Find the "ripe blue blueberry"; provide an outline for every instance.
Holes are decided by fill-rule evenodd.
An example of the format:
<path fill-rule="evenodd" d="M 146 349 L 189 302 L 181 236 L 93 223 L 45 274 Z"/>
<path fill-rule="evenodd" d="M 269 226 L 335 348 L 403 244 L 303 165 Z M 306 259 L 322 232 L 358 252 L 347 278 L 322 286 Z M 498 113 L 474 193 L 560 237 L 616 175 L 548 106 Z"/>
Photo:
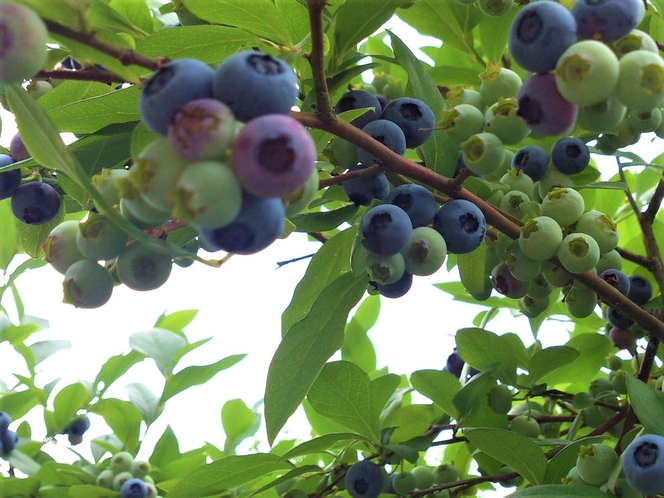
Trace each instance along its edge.
<path fill-rule="evenodd" d="M 546 73 L 554 69 L 559 58 L 566 49 L 577 41 L 576 28 L 576 21 L 569 11 L 562 5 L 551 1 L 547 1 L 528 4 L 515 17 L 510 28 L 508 43 L 509 50 L 514 60 L 526 70 L 536 73 Z"/>
<path fill-rule="evenodd" d="M 635 323 L 632 319 L 624 315 L 614 308 L 610 307 L 607 307 L 606 316 L 607 322 L 613 327 L 621 329 L 628 329 Z"/>
<path fill-rule="evenodd" d="M 398 206 L 391 204 L 383 204 L 375 207 L 366 212 L 361 222 L 362 243 L 367 250 L 376 255 L 390 256 L 398 253 L 405 248 L 409 241 L 412 233 L 412 223 L 406 212 Z"/>
<path fill-rule="evenodd" d="M 51 221 L 58 214 L 61 204 L 61 198 L 55 188 L 46 183 L 34 181 L 22 185 L 15 190 L 11 198 L 11 208 L 15 217 L 24 223 L 32 225 L 40 225 Z"/>
<path fill-rule="evenodd" d="M 453 352 L 447 357 L 446 364 L 442 369 L 458 378 L 460 378 L 465 362 L 461 358 L 458 353 L 456 347 L 455 347 Z"/>
<path fill-rule="evenodd" d="M 597 40 L 607 43 L 618 40 L 631 32 L 639 23 L 644 15 L 644 4 L 642 0 L 577 0 L 570 10 L 577 23 L 577 33 L 580 39 L 590 39 Z"/>
<path fill-rule="evenodd" d="M 386 108 L 382 111 L 381 119 L 386 119 L 395 123 L 401 128 L 405 136 L 407 148 L 414 148 L 420 146 L 432 135 L 435 124 L 435 117 L 429 106 L 424 102 L 418 99 L 407 97 L 402 97 L 391 101 Z"/>
<path fill-rule="evenodd" d="M 383 108 L 376 96 L 365 90 L 353 90 L 345 93 L 337 103 L 334 110 L 338 113 L 357 109 L 374 108 L 349 122 L 351 124 L 362 129 L 369 123 L 378 119 L 381 115 Z"/>
<path fill-rule="evenodd" d="M 618 290 L 624 295 L 628 296 L 630 291 L 630 279 L 622 271 L 615 269 L 608 269 L 601 272 L 598 277 L 602 279 L 607 283 Z"/>
<path fill-rule="evenodd" d="M 352 498 L 376 498 L 383 491 L 384 485 L 384 476 L 382 467 L 375 463 L 368 460 L 363 460 L 353 464 L 348 468 L 345 478 L 346 489 Z"/>
<path fill-rule="evenodd" d="M 122 485 L 120 490 L 121 494 L 121 498 L 146 498 L 148 493 L 148 488 L 146 484 L 143 480 L 136 478 L 132 478 L 125 481 Z"/>
<path fill-rule="evenodd" d="M 406 140 L 403 132 L 400 127 L 391 121 L 383 119 L 378 119 L 367 124 L 361 129 L 373 138 L 381 143 L 397 154 L 403 156 L 406 149 Z M 382 162 L 372 154 L 360 147 L 357 147 L 357 153 L 359 161 L 365 166 L 369 166 Z"/>
<path fill-rule="evenodd" d="M 256 117 L 268 114 L 288 114 L 296 103 L 298 91 L 295 72 L 284 61 L 276 57 L 258 51 L 243 51 L 229 57 L 220 64 L 214 76 L 214 97 L 227 105 L 239 121 L 246 122 Z"/>
<path fill-rule="evenodd" d="M 552 165 L 559 171 L 565 174 L 570 175 L 576 174 L 581 172 L 588 166 L 590 159 L 590 153 L 586 144 L 580 138 L 568 136 L 558 139 L 552 147 L 550 152 Z"/>
<path fill-rule="evenodd" d="M 13 431 L 9 429 L 5 431 L 0 433 L 0 454 L 9 454 L 14 450 L 18 443 L 18 435 Z"/>
<path fill-rule="evenodd" d="M 166 64 L 156 71 L 142 89 L 139 101 L 139 109 L 144 123 L 155 133 L 166 136 L 176 110 L 193 100 L 208 98 L 212 98 L 212 83 L 215 72 L 207 64 L 195 59 L 179 59 Z"/>
<path fill-rule="evenodd" d="M 0 433 L 1 433 L 5 432 L 8 428 L 12 420 L 8 413 L 4 412 L 5 411 L 0 411 Z"/>
<path fill-rule="evenodd" d="M 384 284 L 374 283 L 376 289 L 381 296 L 388 298 L 399 298 L 406 294 L 411 289 L 413 278 L 413 274 L 405 271 L 398 281 L 388 284 Z"/>
<path fill-rule="evenodd" d="M 549 158 L 548 155 L 544 149 L 538 146 L 533 145 L 529 145 L 523 147 L 517 151 L 512 159 L 512 166 L 515 168 L 520 169 L 526 174 L 535 182 L 541 180 L 545 175 L 547 171 Z"/>
<path fill-rule="evenodd" d="M 358 206 L 362 205 L 365 206 L 369 205 L 373 199 L 377 199 L 381 200 L 385 199 L 388 194 L 390 186 L 387 178 L 384 173 L 378 173 L 373 175 L 354 178 L 345 181 L 341 184 L 344 192 L 351 202 Z M 349 171 L 353 171 L 366 168 L 360 165 L 349 169 Z"/>
<path fill-rule="evenodd" d="M 0 173 L 0 200 L 11 197 L 12 195 L 20 185 L 22 177 L 20 168 L 3 172 Z M 0 167 L 6 166 L 14 163 L 15 162 L 13 158 L 4 154 L 0 154 Z"/>
<path fill-rule="evenodd" d="M 74 419 L 67 427 L 64 432 L 70 434 L 81 436 L 90 428 L 90 421 L 87 416 L 83 415 Z"/>
<path fill-rule="evenodd" d="M 422 186 L 417 184 L 404 184 L 398 186 L 389 193 L 385 199 L 386 203 L 393 204 L 402 208 L 408 215 L 412 223 L 414 228 L 425 226 L 431 223 L 437 211 L 437 205 L 434 196 L 429 190 Z"/>
<path fill-rule="evenodd" d="M 242 205 L 239 213 L 233 222 L 220 228 L 208 229 L 200 229 L 199 233 L 202 243 L 206 244 L 214 250 L 222 250 L 226 252 L 246 255 L 255 253 L 267 247 L 282 234 L 285 224 L 285 209 L 281 199 L 257 197 L 248 192 L 243 191 Z"/>
<path fill-rule="evenodd" d="M 647 434 L 633 440 L 625 450 L 621 457 L 625 477 L 630 486 L 637 491 L 645 495 L 658 495 L 664 493 L 664 437 L 653 434 Z"/>
<path fill-rule="evenodd" d="M 635 303 L 639 305 L 643 305 L 649 301 L 652 296 L 653 291 L 651 283 L 646 279 L 639 275 L 630 275 L 628 278 L 630 282 L 629 291 L 626 296 Z"/>
<path fill-rule="evenodd" d="M 454 199 L 442 205 L 436 214 L 433 221 L 433 228 L 443 236 L 447 245 L 448 252 L 454 254 L 461 254 L 471 252 L 480 245 L 486 232 L 486 220 L 483 213 L 476 205 L 469 201 L 461 199 Z"/>

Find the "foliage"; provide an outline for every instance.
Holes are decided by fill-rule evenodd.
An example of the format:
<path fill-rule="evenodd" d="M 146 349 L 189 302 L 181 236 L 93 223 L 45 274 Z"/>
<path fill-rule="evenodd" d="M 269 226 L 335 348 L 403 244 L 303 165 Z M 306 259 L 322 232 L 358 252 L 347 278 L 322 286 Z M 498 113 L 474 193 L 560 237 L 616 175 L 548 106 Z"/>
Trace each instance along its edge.
<path fill-rule="evenodd" d="M 616 157 L 614 171 L 600 170 L 594 160 L 587 169 L 569 178 L 589 209 L 604 213 L 617 223 L 623 273 L 645 276 L 655 289 L 653 298 L 641 308 L 591 271 L 576 275 L 574 285 L 554 290 L 544 309 L 530 315 L 522 300 L 493 292 L 492 255 L 519 237 L 524 222 L 541 214 L 538 202 L 524 203 L 521 219 L 496 207 L 508 188 L 501 178 L 474 177 L 467 169 L 454 177 L 459 144 L 438 128 L 422 146 L 400 158 L 348 123 L 362 111 L 335 116 L 332 109 L 346 89 L 368 88 L 361 75 L 373 74 L 373 83 L 424 101 L 439 119 L 457 88 L 480 90 L 480 74 L 499 64 L 527 78 L 506 49 L 510 26 L 523 1 L 498 18 L 486 15 L 476 2 L 449 0 L 174 0 L 13 0 L 31 8 L 45 20 L 50 37 L 47 65 L 33 81 L 53 81 L 55 88 L 36 98 L 19 85 L 4 86 L 1 103 L 14 113 L 19 131 L 32 157 L 0 170 L 17 169 L 53 182 L 63 197 L 63 211 L 51 222 L 37 227 L 20 223 L 12 216 L 8 199 L 0 201 L 0 267 L 7 276 L 0 293 L 12 292 L 20 321 L 14 325 L 0 307 L 0 343 L 5 341 L 24 358 L 28 373 L 0 383 L 0 410 L 8 413 L 19 439 L 17 448 L 1 456 L 0 497 L 116 497 L 119 491 L 100 485 L 99 477 L 119 451 L 137 455 L 145 432 L 162 414 L 166 402 L 242 360 L 241 354 L 207 364 L 178 368 L 183 357 L 208 341 L 189 342 L 184 331 L 196 312 L 182 312 L 160 317 L 153 329 L 132 334 L 129 353 L 109 357 L 94 379 L 64 385 L 57 379 L 36 378 L 41 362 L 69 345 L 63 341 L 39 340 L 41 326 L 24 313 L 15 282 L 24 271 L 45 265 L 43 244 L 52 228 L 65 219 L 81 219 L 93 204 L 131 238 L 170 258 L 192 258 L 183 247 L 195 237 L 185 223 L 168 223 L 159 231 L 139 229 L 109 206 L 92 178 L 106 169 L 121 169 L 155 137 L 141 121 L 138 105 L 140 89 L 152 72 L 168 59 L 195 58 L 213 66 L 238 51 L 256 47 L 289 63 L 298 75 L 300 109 L 290 114 L 308 128 L 317 148 L 319 190 L 306 209 L 290 217 L 285 232 L 306 232 L 322 242 L 282 317 L 281 340 L 270 365 L 262 409 L 230 399 L 220 414 L 227 441 L 222 449 L 209 445 L 181 454 L 176 434 L 168 427 L 152 449 L 150 475 L 160 495 L 176 498 L 219 496 L 275 496 L 297 488 L 312 496 L 348 496 L 343 487 L 345 470 L 359 459 L 373 459 L 391 475 L 421 466 L 428 451 L 444 447 L 440 462 L 454 465 L 459 477 L 410 492 L 409 497 L 480 495 L 500 484 L 519 487 L 512 496 L 614 496 L 621 485 L 619 464 L 594 488 L 574 478 L 572 470 L 585 446 L 600 442 L 621 452 L 641 429 L 664 436 L 661 353 L 664 268 L 659 248 L 664 242 L 660 204 L 664 195 L 664 154 L 649 162 L 625 150 L 618 130 L 592 132 L 575 125 L 570 134 L 592 145 L 591 152 Z M 379 314 L 379 300 L 358 255 L 358 224 L 369 207 L 350 204 L 339 184 L 359 175 L 339 166 L 332 145 L 338 136 L 372 152 L 394 185 L 412 182 L 428 186 L 440 204 L 454 198 L 472 201 L 486 216 L 488 231 L 482 245 L 470 253 L 448 256 L 447 269 L 457 266 L 462 281 L 437 285 L 456 299 L 484 307 L 476 322 L 456 332 L 456 353 L 466 363 L 459 376 L 448 369 L 415 371 L 408 377 L 376 367 L 374 348 L 366 335 Z M 58 463 L 48 452 L 50 441 L 86 412 L 103 418 L 112 433 L 90 440 L 92 462 L 79 455 L 75 464 Z M 627 361 L 612 370 L 606 360 L 616 354 L 603 313 L 610 305 L 631 319 L 635 345 L 620 353 Z M 128 401 L 109 396 L 106 391 L 138 363 L 152 360 L 165 380 L 160 394 L 137 382 L 127 386 Z M 434 65 L 421 62 L 397 35 L 380 29 L 393 15 L 444 44 L 423 49 Z M 531 317 L 532 342 L 525 344 L 515 333 L 491 331 L 491 320 L 500 308 Z M 544 349 L 536 337 L 544 320 L 564 320 L 572 331 L 567 341 Z M 286 421 L 303 405 L 312 431 L 306 441 L 278 439 Z M 664 24 L 664 1 L 650 0 L 639 28 L 659 41 Z M 593 291 L 592 312 L 579 319 L 565 300 L 579 288 Z M 236 452 L 239 444 L 255 436 L 263 416 L 272 450 Z M 40 408 L 48 437 L 34 441 L 30 422 L 21 419 L 34 408 Z M 549 150 L 557 138 L 531 135 L 505 147 L 511 153 L 528 144 Z M 497 385 L 508 386 L 510 412 L 496 408 L 490 394 Z M 70 56 L 84 67 L 69 72 L 59 62 Z M 518 428 L 523 419 L 535 422 L 535 434 Z M 59 133 L 74 133 L 77 139 L 66 147 Z M 196 260 L 214 267 L 229 257 L 219 260 Z M 13 266 L 23 253 L 31 258 Z M 414 403 L 412 393 L 427 401 Z M 340 350 L 341 360 L 329 361 Z"/>

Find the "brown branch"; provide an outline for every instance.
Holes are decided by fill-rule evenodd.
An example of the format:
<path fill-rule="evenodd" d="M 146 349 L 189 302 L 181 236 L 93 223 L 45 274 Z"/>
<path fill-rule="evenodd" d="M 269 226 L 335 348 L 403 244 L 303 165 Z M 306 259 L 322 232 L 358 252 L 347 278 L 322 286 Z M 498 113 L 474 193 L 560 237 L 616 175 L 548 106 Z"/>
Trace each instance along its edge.
<path fill-rule="evenodd" d="M 325 179 L 319 181 L 319 189 L 323 189 L 332 185 L 339 184 L 352 179 L 372 176 L 382 171 L 380 166 L 376 165 L 352 171 Z"/>
<path fill-rule="evenodd" d="M 620 254 L 622 258 L 626 260 L 637 264 L 647 269 L 652 272 L 654 267 L 652 260 L 650 258 L 635 253 L 619 247 L 616 247 L 616 251 Z"/>
<path fill-rule="evenodd" d="M 96 69 L 83 69 L 74 71 L 70 70 L 39 71 L 35 76 L 35 78 L 52 80 L 66 80 L 89 81 L 111 84 L 115 84 L 126 83 L 125 79 L 108 71 L 103 71 Z"/>
<path fill-rule="evenodd" d="M 311 66 L 314 89 L 316 96 L 316 114 L 323 120 L 335 120 L 336 116 L 330 101 L 324 66 L 325 62 L 324 53 L 324 34 L 322 13 L 326 4 L 326 0 L 308 0 L 309 16 L 311 34 L 312 48 L 311 52 L 307 57 Z"/>
<path fill-rule="evenodd" d="M 94 33 L 84 33 L 73 30 L 65 26 L 44 18 L 44 22 L 51 33 L 73 40 L 91 47 L 101 52 L 111 56 L 118 60 L 125 66 L 134 65 L 140 66 L 152 70 L 156 70 L 163 64 L 164 60 L 155 60 L 141 55 L 132 50 L 120 48 L 110 44 L 96 37 Z"/>
<path fill-rule="evenodd" d="M 643 218 L 646 223 L 652 224 L 658 212 L 664 198 L 664 178 L 659 180 L 659 182 L 652 196 L 647 208 L 643 214 Z"/>
<path fill-rule="evenodd" d="M 452 180 L 407 159 L 395 153 L 385 146 L 357 128 L 341 120 L 324 120 L 312 113 L 292 112 L 291 116 L 307 127 L 321 129 L 347 140 L 363 148 L 380 160 L 383 168 L 388 171 L 406 176 L 440 191 L 453 198 L 464 199 L 474 203 L 484 214 L 488 223 L 512 239 L 517 239 L 520 234 L 520 225 L 506 217 L 500 210 L 463 188 L 459 188 Z M 628 299 L 619 291 L 591 272 L 575 275 L 575 278 L 597 293 L 603 301 L 634 320 L 650 333 L 664 341 L 664 323 Z M 654 236 L 646 239 L 646 247 L 656 244 Z M 662 289 L 664 289 L 664 270 L 659 273 L 662 280 Z M 561 265 L 556 258 L 552 258 L 552 262 Z M 655 265 L 656 279 L 658 269 Z"/>

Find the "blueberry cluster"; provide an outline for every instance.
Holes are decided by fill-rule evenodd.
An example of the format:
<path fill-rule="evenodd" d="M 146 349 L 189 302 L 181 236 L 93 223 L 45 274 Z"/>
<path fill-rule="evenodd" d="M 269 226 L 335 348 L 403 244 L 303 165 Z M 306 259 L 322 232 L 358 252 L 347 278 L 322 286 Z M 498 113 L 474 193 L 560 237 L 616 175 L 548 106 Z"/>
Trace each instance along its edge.
<path fill-rule="evenodd" d="M 63 431 L 62 433 L 67 435 L 70 445 L 76 445 L 80 444 L 83 440 L 83 436 L 86 431 L 90 428 L 90 422 L 89 418 L 85 415 L 81 415 L 73 419 Z"/>
<path fill-rule="evenodd" d="M 97 476 L 95 485 L 121 493 L 121 498 L 157 498 L 159 495 L 154 483 L 153 478 L 149 475 L 152 469 L 151 464 L 147 461 L 139 460 L 135 460 L 131 454 L 125 451 L 121 451 L 113 455 L 110 461 L 109 468 L 101 471 Z"/>
<path fill-rule="evenodd" d="M 126 169 L 106 170 L 92 179 L 107 205 L 115 206 L 122 215 L 140 229 L 160 232 L 165 224 L 187 224 L 196 231 L 185 247 L 192 257 L 175 259 L 175 263 L 185 266 L 192 262 L 199 247 L 211 252 L 222 250 L 229 253 L 251 254 L 266 248 L 283 233 L 286 216 L 305 208 L 318 189 L 318 175 L 315 168 L 316 150 L 313 140 L 304 127 L 288 115 L 297 98 L 296 76 L 292 69 L 280 59 L 258 51 L 244 51 L 227 58 L 215 69 L 195 59 L 182 59 L 169 62 L 156 71 L 143 87 L 139 103 L 142 120 L 158 137 L 146 145 Z M 66 221 L 53 229 L 43 247 L 46 260 L 64 276 L 64 301 L 81 308 L 95 308 L 107 302 L 117 281 L 138 291 L 152 290 L 167 282 L 174 261 L 167 253 L 148 248 L 130 238 L 95 207 L 81 223 Z"/>
<path fill-rule="evenodd" d="M 12 430 L 8 428 L 12 420 L 10 416 L 5 412 L 0 411 L 0 456 L 5 456 L 12 452 L 17 445 L 18 441 L 18 435 Z"/>

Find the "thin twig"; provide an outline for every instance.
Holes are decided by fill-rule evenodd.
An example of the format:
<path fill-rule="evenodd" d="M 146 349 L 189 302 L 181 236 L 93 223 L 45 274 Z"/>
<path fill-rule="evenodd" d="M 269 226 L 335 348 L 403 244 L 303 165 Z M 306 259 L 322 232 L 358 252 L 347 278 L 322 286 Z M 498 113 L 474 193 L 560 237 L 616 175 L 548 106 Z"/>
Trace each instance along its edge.
<path fill-rule="evenodd" d="M 645 222 L 652 224 L 658 212 L 664 198 L 664 178 L 659 180 L 659 182 L 650 200 L 649 204 L 647 208 L 643 214 L 643 218 Z"/>
<path fill-rule="evenodd" d="M 74 71 L 69 70 L 39 71 L 35 76 L 36 79 L 59 80 L 93 81 L 102 83 L 113 84 L 117 84 L 126 83 L 125 79 L 108 71 L 103 71 L 96 69 L 83 69 Z"/>
<path fill-rule="evenodd" d="M 382 168 L 376 165 L 348 172 L 325 179 L 319 181 L 319 189 L 327 188 L 332 185 L 339 184 L 349 180 L 370 176 L 374 175 L 381 172 Z"/>
<path fill-rule="evenodd" d="M 649 270 L 649 271 L 653 271 L 654 266 L 652 261 L 650 258 L 635 253 L 619 247 L 616 247 L 616 251 L 620 254 L 623 259 L 630 261 L 639 265 Z"/>

